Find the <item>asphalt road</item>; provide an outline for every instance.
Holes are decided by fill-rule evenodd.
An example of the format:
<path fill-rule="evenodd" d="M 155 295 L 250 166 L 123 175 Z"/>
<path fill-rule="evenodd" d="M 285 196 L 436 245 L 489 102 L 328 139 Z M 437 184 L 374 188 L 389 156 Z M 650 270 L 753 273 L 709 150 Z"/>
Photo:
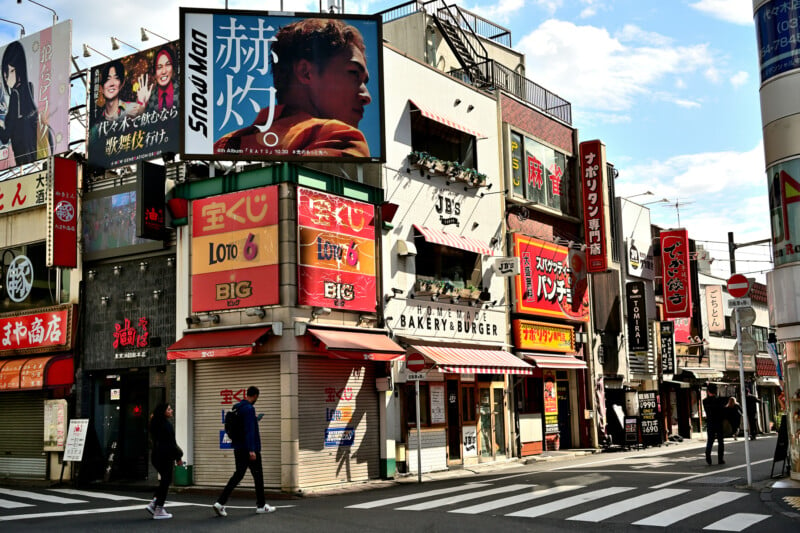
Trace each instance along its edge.
<path fill-rule="evenodd" d="M 279 509 L 274 514 L 256 515 L 253 493 L 237 492 L 228 504 L 228 517 L 217 517 L 211 507 L 217 491 L 198 488 L 169 494 L 167 506 L 174 518 L 155 522 L 144 510 L 151 494 L 129 490 L 95 491 L 52 488 L 0 487 L 0 531 L 110 531 L 209 531 L 213 532 L 263 530 L 292 533 L 315 532 L 409 532 L 564 531 L 725 531 L 800 532 L 800 515 L 782 503 L 782 495 L 770 489 L 775 436 L 766 436 L 750 442 L 752 483 L 747 486 L 744 441 L 726 441 L 726 465 L 705 465 L 704 443 L 590 455 L 562 461 L 543 461 L 525 465 L 517 464 L 425 475 L 421 484 L 415 477 L 320 492 L 302 497 L 276 496 L 268 501 Z"/>

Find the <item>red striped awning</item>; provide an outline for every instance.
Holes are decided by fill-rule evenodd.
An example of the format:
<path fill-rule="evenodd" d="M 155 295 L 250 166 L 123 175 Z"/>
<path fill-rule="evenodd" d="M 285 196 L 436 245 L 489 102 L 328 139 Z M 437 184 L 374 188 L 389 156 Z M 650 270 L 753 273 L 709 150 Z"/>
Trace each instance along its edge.
<path fill-rule="evenodd" d="M 348 330 L 325 329 L 308 327 L 307 332 L 325 345 L 327 356 L 336 359 L 350 359 L 380 361 L 391 361 L 405 355 L 405 349 L 393 341 L 382 331 L 372 332 L 368 331 L 360 332 Z"/>
<path fill-rule="evenodd" d="M 27 390 L 64 385 L 72 385 L 74 381 L 74 363 L 72 354 L 61 354 L 57 355 L 0 360 L 0 390 Z"/>
<path fill-rule="evenodd" d="M 585 361 L 577 358 L 573 356 L 548 354 L 530 353 L 521 353 L 523 359 L 539 368 L 558 369 L 586 369 L 587 365 Z"/>
<path fill-rule="evenodd" d="M 189 332 L 182 338 L 167 348 L 167 360 L 186 359 L 197 359 L 252 355 L 256 346 L 262 338 L 271 332 L 271 327 L 258 327 L 227 330 Z"/>
<path fill-rule="evenodd" d="M 479 132 L 471 129 L 458 122 L 451 119 L 440 113 L 419 105 L 414 100 L 409 100 L 409 103 L 420 112 L 420 114 L 427 118 L 446 126 L 468 134 L 480 139 L 488 138 Z"/>
<path fill-rule="evenodd" d="M 493 256 L 494 252 L 487 244 L 479 240 L 459 235 L 450 234 L 443 231 L 429 228 L 414 223 L 414 228 L 421 234 L 426 241 L 441 245 L 489 256 Z"/>
<path fill-rule="evenodd" d="M 443 372 L 452 373 L 499 374 L 510 374 L 529 375 L 533 373 L 533 367 L 508 352 L 500 350 L 478 349 L 416 345 L 411 347 L 412 351 L 420 353 L 430 362 L 434 364 Z"/>

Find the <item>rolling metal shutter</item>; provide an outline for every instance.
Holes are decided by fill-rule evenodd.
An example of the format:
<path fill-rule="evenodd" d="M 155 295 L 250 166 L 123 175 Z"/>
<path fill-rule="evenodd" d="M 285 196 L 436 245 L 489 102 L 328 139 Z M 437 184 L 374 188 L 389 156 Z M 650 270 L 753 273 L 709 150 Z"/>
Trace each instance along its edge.
<path fill-rule="evenodd" d="M 375 380 L 374 362 L 337 361 L 319 357 L 299 356 L 299 392 L 298 396 L 300 425 L 299 482 L 301 488 L 367 480 L 379 477 L 380 440 L 378 401 Z M 352 445 L 341 444 L 332 446 L 330 441 L 347 438 L 346 427 L 355 429 Z M 326 447 L 326 433 L 329 441 Z"/>
<path fill-rule="evenodd" d="M 44 444 L 44 405 L 45 393 L 41 391 L 27 391 L 25 392 L 0 392 L 0 477 L 45 479 L 47 474 L 47 456 L 43 450 Z"/>
<path fill-rule="evenodd" d="M 280 358 L 276 356 L 247 358 L 238 357 L 215 360 L 201 360 L 194 363 L 194 482 L 199 485 L 224 486 L 235 470 L 234 449 L 220 449 L 220 432 L 224 430 L 224 411 L 229 410 L 236 402 L 225 404 L 226 391 L 241 392 L 241 399 L 247 387 L 254 385 L 260 389 L 260 396 L 255 406 L 257 414 L 264 413 L 264 417 L 259 424 L 262 447 L 262 460 L 265 488 L 280 489 L 281 462 L 280 445 Z M 252 477 L 247 473 L 239 486 L 243 488 L 254 487 Z"/>

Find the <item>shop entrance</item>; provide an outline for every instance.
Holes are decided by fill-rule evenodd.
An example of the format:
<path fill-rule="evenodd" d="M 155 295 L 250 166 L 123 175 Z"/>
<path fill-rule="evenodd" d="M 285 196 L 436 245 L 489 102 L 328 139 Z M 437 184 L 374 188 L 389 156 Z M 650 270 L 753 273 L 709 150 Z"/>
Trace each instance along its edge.
<path fill-rule="evenodd" d="M 572 448 L 570 393 L 569 381 L 560 379 L 561 371 L 557 375 L 557 394 L 559 438 L 560 448 Z"/>
<path fill-rule="evenodd" d="M 478 407 L 479 413 L 479 453 L 482 460 L 493 460 L 506 454 L 505 423 L 504 398 L 504 391 L 502 383 L 482 384 L 479 389 L 479 403 Z"/>
<path fill-rule="evenodd" d="M 446 383 L 447 424 L 448 456 L 448 462 L 451 464 L 460 464 L 462 461 L 462 437 L 461 418 L 459 410 L 459 380 L 449 379 Z"/>

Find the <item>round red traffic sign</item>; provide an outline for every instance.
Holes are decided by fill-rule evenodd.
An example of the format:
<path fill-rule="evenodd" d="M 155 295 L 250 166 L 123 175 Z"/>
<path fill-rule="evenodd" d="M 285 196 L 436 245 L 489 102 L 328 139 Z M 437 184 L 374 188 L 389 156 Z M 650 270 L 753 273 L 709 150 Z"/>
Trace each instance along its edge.
<path fill-rule="evenodd" d="M 734 274 L 728 279 L 727 284 L 728 293 L 734 298 L 740 298 L 745 297 L 748 293 L 750 288 L 749 281 L 744 275 L 738 274 Z"/>
<path fill-rule="evenodd" d="M 407 356 L 406 365 L 407 369 L 411 372 L 416 373 L 422 371 L 425 367 L 425 360 L 422 354 L 417 353 L 413 353 Z"/>

